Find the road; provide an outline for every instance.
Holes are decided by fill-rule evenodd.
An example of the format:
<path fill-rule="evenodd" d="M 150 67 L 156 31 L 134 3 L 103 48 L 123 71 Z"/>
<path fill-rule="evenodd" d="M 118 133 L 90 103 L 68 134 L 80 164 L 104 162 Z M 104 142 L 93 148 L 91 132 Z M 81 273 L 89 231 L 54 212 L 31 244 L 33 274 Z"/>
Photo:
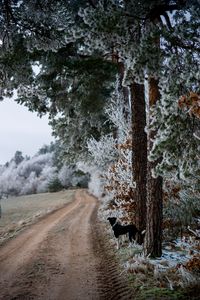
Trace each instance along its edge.
<path fill-rule="evenodd" d="M 0 248 L 0 300 L 15 300 L 19 299 L 24 300 L 38 299 L 47 300 L 92 300 L 105 299 L 110 300 L 129 299 L 133 299 L 130 295 L 130 291 L 127 286 L 126 281 L 120 274 L 119 268 L 113 254 L 112 248 L 109 244 L 101 224 L 97 219 L 98 201 L 84 190 L 81 190 L 76 193 L 74 201 L 68 204 L 64 207 L 48 215 L 29 227 L 19 235 L 8 242 Z"/>

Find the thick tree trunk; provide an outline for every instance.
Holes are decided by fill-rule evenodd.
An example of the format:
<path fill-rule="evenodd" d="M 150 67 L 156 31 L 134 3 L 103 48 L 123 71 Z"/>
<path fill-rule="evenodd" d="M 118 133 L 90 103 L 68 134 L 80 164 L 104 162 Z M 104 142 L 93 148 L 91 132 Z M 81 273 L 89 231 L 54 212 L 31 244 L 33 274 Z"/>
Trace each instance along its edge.
<path fill-rule="evenodd" d="M 138 84 L 134 82 L 130 85 L 131 99 L 132 121 L 132 149 L 133 157 L 132 155 L 133 177 L 133 181 L 137 184 L 135 189 L 134 194 L 136 201 L 136 225 L 139 230 L 145 229 L 146 225 L 146 198 L 147 194 L 146 190 L 147 178 L 147 136 L 145 131 L 146 121 L 145 99 L 144 90 L 144 85 Z M 138 240 L 139 244 L 143 241 Z"/>
<path fill-rule="evenodd" d="M 147 169 L 148 173 L 147 178 L 147 225 L 146 230 L 144 250 L 145 250 L 145 255 L 148 255 L 152 257 L 160 257 L 162 254 L 162 177 L 158 176 L 157 178 L 152 178 L 152 169 L 156 166 L 159 161 L 153 162 L 147 161 Z M 151 78 L 149 81 L 149 105 L 150 107 L 155 104 L 160 97 L 158 86 L 158 80 Z M 152 147 L 152 140 L 157 132 L 154 131 L 148 131 L 148 154 Z"/>
<path fill-rule="evenodd" d="M 158 178 L 152 178 L 151 174 L 152 168 L 157 164 L 153 164 L 149 162 L 148 164 L 147 195 L 147 223 L 145 239 L 145 255 L 149 255 L 152 257 L 160 257 L 162 254 L 162 177 L 159 176 Z"/>

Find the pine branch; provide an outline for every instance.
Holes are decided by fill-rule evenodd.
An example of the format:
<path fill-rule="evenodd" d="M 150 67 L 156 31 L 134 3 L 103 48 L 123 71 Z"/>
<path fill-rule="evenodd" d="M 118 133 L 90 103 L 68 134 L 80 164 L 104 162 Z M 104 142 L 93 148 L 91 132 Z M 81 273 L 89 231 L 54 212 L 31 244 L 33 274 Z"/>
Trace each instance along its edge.
<path fill-rule="evenodd" d="M 194 235 L 196 239 L 200 240 L 200 236 L 199 232 L 195 231 L 190 228 L 190 226 L 187 227 L 190 232 L 194 234 L 192 235 Z"/>
<path fill-rule="evenodd" d="M 94 8 L 96 8 L 96 3 L 97 5 L 98 0 L 88 0 L 89 4 Z"/>
<path fill-rule="evenodd" d="M 14 17 L 10 2 L 10 0 L 5 0 L 4 3 L 4 8 L 6 16 L 7 23 L 8 25 L 10 24 L 10 20 L 12 20 L 16 25 L 17 23 L 15 17 Z"/>
<path fill-rule="evenodd" d="M 190 50 L 198 52 L 200 52 L 200 47 L 196 46 L 194 40 L 192 44 L 186 44 L 180 39 L 176 36 L 175 38 L 170 40 L 171 45 L 175 47 L 179 47 L 186 50 Z"/>
<path fill-rule="evenodd" d="M 158 5 L 154 6 L 146 16 L 146 19 L 153 21 L 157 19 L 162 15 L 165 16 L 167 12 L 171 12 L 175 10 L 179 10 L 183 9 L 186 3 L 186 1 L 177 1 L 177 4 L 167 4 L 167 3 L 162 5 Z"/>

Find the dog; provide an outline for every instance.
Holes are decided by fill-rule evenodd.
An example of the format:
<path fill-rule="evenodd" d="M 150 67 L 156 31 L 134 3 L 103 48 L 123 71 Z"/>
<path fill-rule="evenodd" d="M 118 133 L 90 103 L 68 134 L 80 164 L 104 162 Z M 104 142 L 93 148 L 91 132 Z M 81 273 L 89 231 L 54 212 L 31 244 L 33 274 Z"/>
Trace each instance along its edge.
<path fill-rule="evenodd" d="M 138 230 L 136 226 L 132 224 L 126 225 L 122 225 L 118 222 L 116 217 L 108 217 L 107 219 L 112 227 L 114 234 L 114 235 L 118 240 L 118 244 L 117 248 L 119 248 L 119 236 L 122 235 L 128 234 L 129 240 L 131 244 L 133 240 L 135 241 L 137 237 L 140 242 L 140 244 L 142 244 L 144 239 L 144 235 L 145 231 L 142 231 Z M 138 235 L 139 237 L 136 236 Z"/>

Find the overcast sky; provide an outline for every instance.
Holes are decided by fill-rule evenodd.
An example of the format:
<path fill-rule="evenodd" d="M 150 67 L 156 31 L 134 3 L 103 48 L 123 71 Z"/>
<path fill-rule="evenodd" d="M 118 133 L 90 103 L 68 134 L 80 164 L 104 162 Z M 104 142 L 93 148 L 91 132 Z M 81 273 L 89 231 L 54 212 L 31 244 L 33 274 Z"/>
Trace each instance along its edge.
<path fill-rule="evenodd" d="M 55 139 L 51 135 L 51 129 L 48 123 L 48 118 L 47 116 L 39 118 L 36 113 L 29 112 L 27 108 L 21 105 L 17 104 L 14 100 L 6 98 L 4 101 L 0 101 L 0 164 L 4 164 L 12 158 L 16 150 L 22 151 L 24 155 L 33 156 L 44 144 L 48 144 Z"/>

